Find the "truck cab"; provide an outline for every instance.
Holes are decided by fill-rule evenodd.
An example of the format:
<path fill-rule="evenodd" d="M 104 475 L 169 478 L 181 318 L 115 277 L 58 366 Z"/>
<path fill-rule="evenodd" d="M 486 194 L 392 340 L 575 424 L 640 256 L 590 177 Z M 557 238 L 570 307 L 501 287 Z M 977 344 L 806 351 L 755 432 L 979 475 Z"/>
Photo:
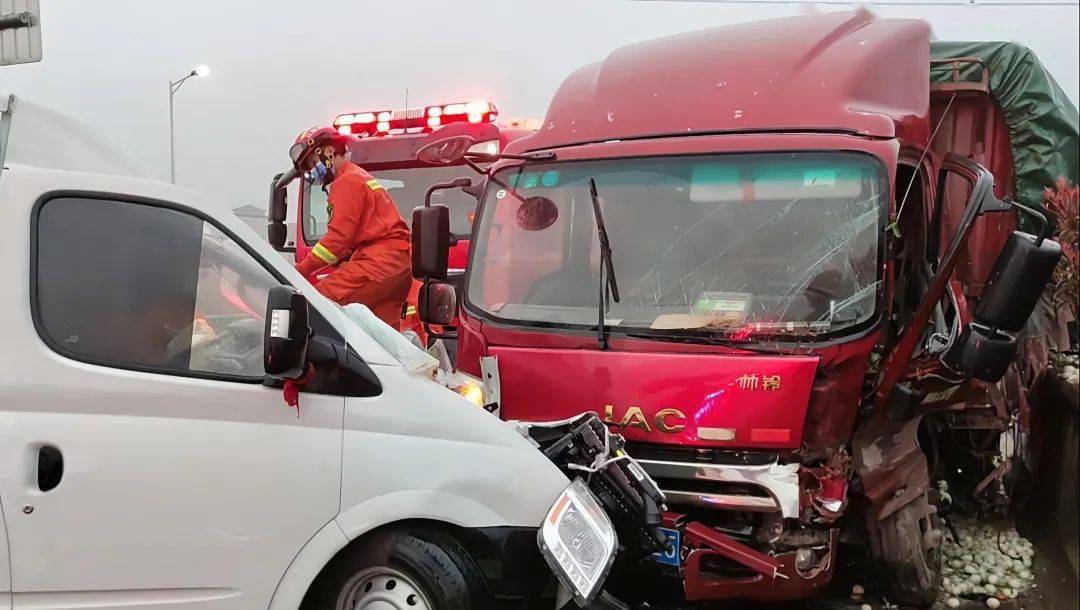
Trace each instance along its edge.
<path fill-rule="evenodd" d="M 555 420 L 586 409 L 596 412 L 630 441 L 630 449 L 667 495 L 669 533 L 678 550 L 651 565 L 630 568 L 677 584 L 688 601 L 736 598 L 770 601 L 809 597 L 826 585 L 835 571 L 841 518 L 857 506 L 887 595 L 894 602 L 928 606 L 936 594 L 935 550 L 940 539 L 919 432 L 927 418 L 947 428 L 945 410 L 986 414 L 987 388 L 1000 381 L 1015 356 L 1015 340 L 1061 251 L 1041 234 L 1014 234 L 1018 208 L 1004 202 L 1012 186 L 987 168 L 1009 172 L 1009 138 L 987 92 L 958 78 L 931 87 L 930 29 L 920 20 L 880 19 L 862 10 L 720 27 L 629 45 L 570 74 L 555 93 L 540 132 L 513 142 L 487 172 L 458 313 L 459 367 L 483 384 L 490 407 L 506 419 Z M 1019 240 L 1047 252 L 1023 289 L 1001 279 Z M 425 288 L 428 303 L 450 298 L 430 279 Z M 993 302 L 1011 302 L 1017 313 L 991 312 Z M 437 318 L 439 306 L 420 314 Z M 420 157 L 438 158 L 434 147 Z"/>

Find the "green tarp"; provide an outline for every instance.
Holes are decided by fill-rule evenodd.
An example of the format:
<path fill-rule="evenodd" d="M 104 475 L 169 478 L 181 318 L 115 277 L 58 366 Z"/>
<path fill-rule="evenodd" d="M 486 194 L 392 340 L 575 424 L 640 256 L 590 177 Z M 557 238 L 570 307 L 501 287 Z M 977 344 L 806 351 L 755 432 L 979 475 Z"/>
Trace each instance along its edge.
<path fill-rule="evenodd" d="M 1030 49 L 1018 44 L 1006 42 L 931 42 L 931 58 L 935 60 L 965 57 L 979 58 L 988 69 L 990 90 L 1003 112 L 1010 133 L 1014 167 L 1016 197 L 1021 203 L 1041 207 L 1043 189 L 1054 184 L 1058 176 L 1064 176 L 1075 183 L 1080 183 L 1080 119 L 1076 108 L 1059 85 Z M 938 82 L 951 80 L 951 68 L 938 65 L 931 70 L 931 81 Z M 961 80 L 975 80 L 981 68 L 972 65 L 960 72 Z"/>

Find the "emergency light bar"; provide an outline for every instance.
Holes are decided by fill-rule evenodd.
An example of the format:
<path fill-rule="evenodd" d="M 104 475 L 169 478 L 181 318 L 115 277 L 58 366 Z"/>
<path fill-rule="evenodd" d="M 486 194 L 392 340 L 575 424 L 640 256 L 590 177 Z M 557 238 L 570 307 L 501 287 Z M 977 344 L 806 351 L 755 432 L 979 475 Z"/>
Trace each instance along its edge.
<path fill-rule="evenodd" d="M 337 115 L 333 124 L 341 134 L 363 137 L 429 133 L 449 123 L 493 123 L 498 115 L 498 111 L 494 104 L 486 101 L 473 101 L 468 102 L 395 110 L 371 111 Z"/>

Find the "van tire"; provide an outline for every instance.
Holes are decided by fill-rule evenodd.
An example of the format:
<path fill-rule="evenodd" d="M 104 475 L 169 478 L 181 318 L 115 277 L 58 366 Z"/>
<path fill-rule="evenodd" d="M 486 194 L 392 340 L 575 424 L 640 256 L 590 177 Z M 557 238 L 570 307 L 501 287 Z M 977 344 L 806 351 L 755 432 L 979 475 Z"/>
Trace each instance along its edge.
<path fill-rule="evenodd" d="M 363 596 L 363 588 L 371 588 L 371 584 L 388 589 L 395 586 L 399 592 L 415 589 L 418 593 L 417 608 L 425 604 L 435 610 L 482 610 L 492 607 L 492 602 L 482 573 L 465 548 L 452 537 L 440 531 L 425 528 L 385 530 L 345 548 L 316 579 L 300 607 L 304 610 L 343 610 L 350 607 L 345 603 L 351 597 Z M 393 574 L 399 575 L 400 579 L 393 579 Z M 403 581 L 399 587 L 397 580 Z"/>

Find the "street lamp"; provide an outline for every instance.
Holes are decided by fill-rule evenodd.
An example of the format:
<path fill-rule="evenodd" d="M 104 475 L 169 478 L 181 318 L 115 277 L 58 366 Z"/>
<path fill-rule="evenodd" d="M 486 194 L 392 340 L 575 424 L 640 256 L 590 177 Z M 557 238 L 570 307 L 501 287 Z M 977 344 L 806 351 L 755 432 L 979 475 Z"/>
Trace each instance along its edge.
<path fill-rule="evenodd" d="M 170 81 L 169 86 L 170 91 L 169 96 L 170 142 L 170 181 L 175 184 L 175 142 L 174 119 L 174 96 L 182 84 L 192 77 L 203 77 L 209 75 L 209 68 L 204 64 L 200 64 L 193 69 L 189 74 L 175 81 Z"/>

